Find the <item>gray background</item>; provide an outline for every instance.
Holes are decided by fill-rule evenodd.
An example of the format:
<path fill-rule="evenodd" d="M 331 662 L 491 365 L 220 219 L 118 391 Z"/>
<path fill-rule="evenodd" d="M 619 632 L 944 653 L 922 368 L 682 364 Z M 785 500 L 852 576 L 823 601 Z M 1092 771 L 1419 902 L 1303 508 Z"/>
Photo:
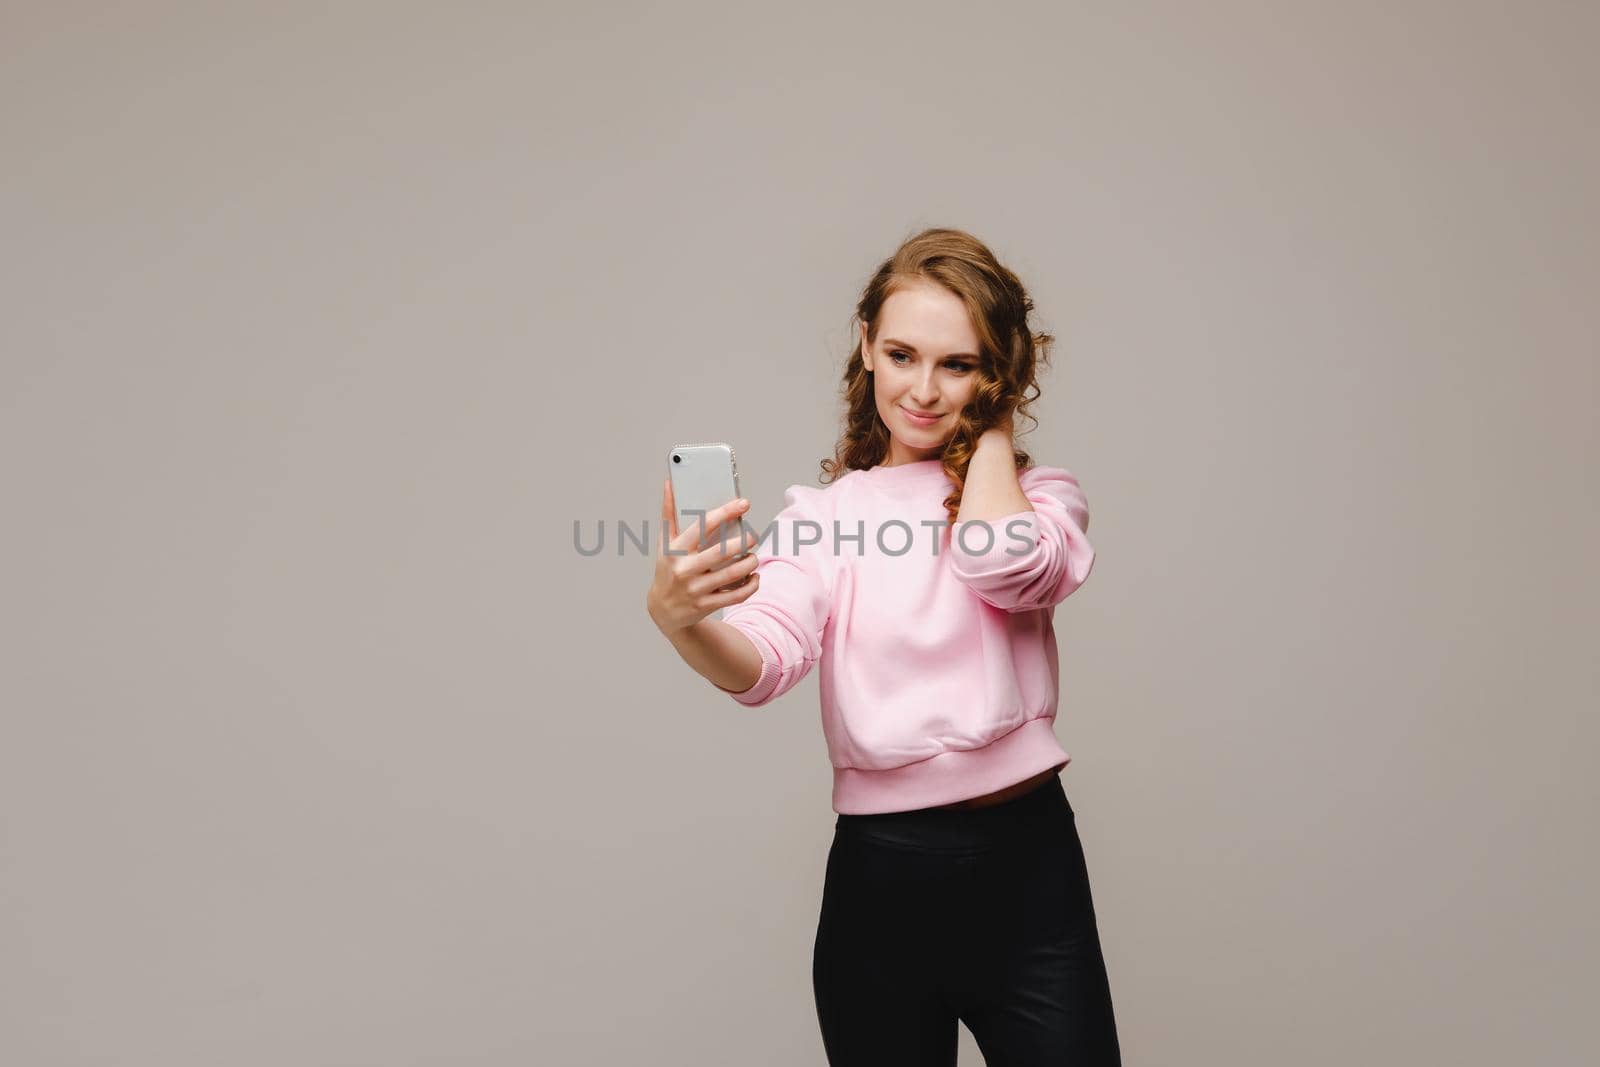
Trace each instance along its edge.
<path fill-rule="evenodd" d="M 742 709 L 683 666 L 644 614 L 651 559 L 615 551 L 615 522 L 657 519 L 665 449 L 682 441 L 732 441 L 760 523 L 832 448 L 855 296 L 896 242 L 928 224 L 969 228 L 1024 278 L 1059 345 L 1029 450 L 1078 474 L 1090 500 L 1096 572 L 1056 613 L 1063 678 L 1059 718 L 1128 1064 L 1573 1063 L 1595 1060 L 1596 515 L 1597 11 L 1582 3 L 1154 4 L 748 6 L 6 4 L 0 17 L 4 560 L 0 574 L 0 1061 L 17 1065 L 820 1064 L 809 966 L 832 814 L 814 677 L 767 709 Z M 610 552 L 580 557 L 572 530 L 604 519 Z"/>

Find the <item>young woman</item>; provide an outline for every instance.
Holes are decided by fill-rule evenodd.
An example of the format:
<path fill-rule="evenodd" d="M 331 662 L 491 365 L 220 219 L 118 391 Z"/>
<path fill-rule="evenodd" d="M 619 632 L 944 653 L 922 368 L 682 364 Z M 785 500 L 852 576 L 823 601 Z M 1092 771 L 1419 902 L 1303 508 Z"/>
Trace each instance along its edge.
<path fill-rule="evenodd" d="M 1018 279 L 979 240 L 959 230 L 931 229 L 910 238 L 874 273 L 856 308 L 861 333 L 844 373 L 845 428 L 832 459 L 821 462 L 826 487 L 792 486 L 762 548 L 742 521 L 747 504 L 737 500 L 708 513 L 704 525 L 719 542 L 696 552 L 698 529 L 677 531 L 669 481 L 663 492 L 663 536 L 647 606 L 652 619 L 689 665 L 743 706 L 767 705 L 819 665 L 822 721 L 833 773 L 834 830 L 813 955 L 813 984 L 824 1047 L 832 1065 L 954 1065 L 958 1019 L 967 1025 L 990 1064 L 1120 1064 L 1111 999 L 1080 839 L 1059 774 L 1070 760 L 1052 731 L 1060 687 L 1052 610 L 1086 579 L 1093 563 L 1086 499 L 1075 477 L 1063 468 L 1036 466 L 1013 442 L 1013 416 L 1039 395 L 1035 376 L 1054 339 L 1027 324 L 1033 305 Z"/>

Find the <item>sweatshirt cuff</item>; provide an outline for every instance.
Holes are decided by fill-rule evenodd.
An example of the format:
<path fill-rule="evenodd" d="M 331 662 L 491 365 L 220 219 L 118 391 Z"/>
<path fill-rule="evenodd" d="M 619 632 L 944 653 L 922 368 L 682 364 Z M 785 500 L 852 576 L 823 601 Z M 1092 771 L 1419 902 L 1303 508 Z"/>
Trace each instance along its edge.
<path fill-rule="evenodd" d="M 753 686 L 746 690 L 738 692 L 732 691 L 713 682 L 713 685 L 739 703 L 748 706 L 756 706 L 764 703 L 771 698 L 781 679 L 781 668 L 769 660 L 763 658 L 761 673 Z"/>

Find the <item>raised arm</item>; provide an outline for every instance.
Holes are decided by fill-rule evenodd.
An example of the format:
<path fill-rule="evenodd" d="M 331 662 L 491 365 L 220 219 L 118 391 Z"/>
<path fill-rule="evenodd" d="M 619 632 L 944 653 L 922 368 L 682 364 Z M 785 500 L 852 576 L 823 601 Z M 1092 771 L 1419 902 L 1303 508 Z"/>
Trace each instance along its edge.
<path fill-rule="evenodd" d="M 1019 486 L 1030 507 L 986 520 L 975 520 L 969 529 L 960 523 L 952 530 L 951 567 L 956 576 L 984 602 L 1011 613 L 1050 607 L 1060 603 L 1086 580 L 1093 565 L 1094 551 L 1086 536 L 1089 515 L 1086 498 L 1075 476 L 1063 468 L 1036 466 L 1020 473 Z M 985 521 L 993 532 L 992 540 L 978 524 Z"/>

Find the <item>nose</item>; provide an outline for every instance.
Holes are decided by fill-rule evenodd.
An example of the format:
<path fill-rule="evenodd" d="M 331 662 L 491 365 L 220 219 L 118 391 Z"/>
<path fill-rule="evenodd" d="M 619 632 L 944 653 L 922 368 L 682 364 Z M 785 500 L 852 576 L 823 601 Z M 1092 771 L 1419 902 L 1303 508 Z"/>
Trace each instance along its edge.
<path fill-rule="evenodd" d="M 938 390 L 934 382 L 932 369 L 927 369 L 914 385 L 910 396 L 918 406 L 925 410 L 930 408 L 937 402 Z"/>

